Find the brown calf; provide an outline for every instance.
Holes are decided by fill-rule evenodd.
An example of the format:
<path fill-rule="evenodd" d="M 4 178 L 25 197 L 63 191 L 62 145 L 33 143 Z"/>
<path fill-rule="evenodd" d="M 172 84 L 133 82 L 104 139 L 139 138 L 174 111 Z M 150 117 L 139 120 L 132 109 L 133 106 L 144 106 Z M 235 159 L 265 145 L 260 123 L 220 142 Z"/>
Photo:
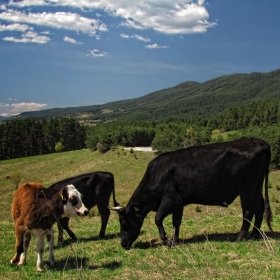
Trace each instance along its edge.
<path fill-rule="evenodd" d="M 88 210 L 82 203 L 80 194 L 73 185 L 67 185 L 62 189 L 58 191 L 45 188 L 40 184 L 35 182 L 31 182 L 20 185 L 15 193 L 12 205 L 11 215 L 14 221 L 16 241 L 15 250 L 16 248 L 16 253 L 10 262 L 11 266 L 16 264 L 20 265 L 25 264 L 27 251 L 30 242 L 31 236 L 38 238 L 37 245 L 37 264 L 36 266 L 38 271 L 43 271 L 43 260 L 44 240 L 45 236 L 49 245 L 49 255 L 48 260 L 51 266 L 54 264 L 53 248 L 54 238 L 52 227 L 55 222 L 64 217 L 71 217 L 84 216 L 88 214 Z"/>

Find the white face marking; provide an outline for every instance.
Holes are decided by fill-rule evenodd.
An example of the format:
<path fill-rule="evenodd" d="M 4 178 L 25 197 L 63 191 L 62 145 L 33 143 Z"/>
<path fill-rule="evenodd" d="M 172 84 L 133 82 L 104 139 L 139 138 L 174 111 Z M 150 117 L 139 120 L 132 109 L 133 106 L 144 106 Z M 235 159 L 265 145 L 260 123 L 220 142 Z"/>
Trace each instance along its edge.
<path fill-rule="evenodd" d="M 78 191 L 74 186 L 75 185 L 67 185 L 66 187 L 68 194 L 68 198 L 67 202 L 64 206 L 64 215 L 61 216 L 64 217 L 74 217 L 87 215 L 88 211 L 88 210 L 84 205 L 82 202 L 81 198 L 81 194 Z"/>

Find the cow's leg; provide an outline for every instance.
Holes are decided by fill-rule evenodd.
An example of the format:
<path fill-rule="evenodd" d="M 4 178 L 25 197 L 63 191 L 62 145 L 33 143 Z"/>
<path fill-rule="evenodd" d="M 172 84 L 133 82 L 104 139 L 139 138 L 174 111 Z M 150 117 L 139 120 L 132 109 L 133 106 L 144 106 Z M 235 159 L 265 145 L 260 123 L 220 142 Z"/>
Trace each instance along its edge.
<path fill-rule="evenodd" d="M 237 238 L 237 241 L 239 241 L 246 238 L 247 233 L 250 227 L 252 219 L 254 215 L 254 212 L 255 202 L 251 200 L 251 198 L 247 195 L 240 195 L 241 203 L 243 214 L 243 221 L 242 225 L 241 230 Z"/>
<path fill-rule="evenodd" d="M 16 252 L 12 259 L 10 260 L 10 264 L 13 265 L 18 264 L 20 257 L 24 250 L 23 251 L 23 247 L 24 231 L 23 226 L 19 225 L 16 222 L 15 226 L 15 230 L 16 242 L 15 246 Z"/>
<path fill-rule="evenodd" d="M 172 216 L 174 231 L 173 242 L 176 244 L 180 243 L 179 242 L 179 231 L 182 219 L 183 213 L 183 206 L 181 207 L 177 207 L 175 211 L 174 211 Z"/>
<path fill-rule="evenodd" d="M 106 229 L 108 222 L 110 214 L 110 209 L 109 211 L 108 206 L 109 200 L 108 203 L 97 203 L 98 210 L 101 216 L 101 227 L 99 235 L 100 238 L 104 238 Z"/>
<path fill-rule="evenodd" d="M 66 230 L 68 234 L 71 238 L 72 239 L 76 241 L 77 239 L 76 235 L 74 233 L 70 228 L 69 226 L 69 222 L 70 218 L 66 217 L 65 217 L 61 219 L 60 220 L 58 226 L 59 233 L 58 236 L 58 241 L 61 242 L 63 241 L 63 229 L 65 229 Z"/>
<path fill-rule="evenodd" d="M 161 204 L 156 214 L 155 219 L 155 224 L 157 225 L 159 232 L 160 237 L 163 241 L 164 244 L 168 245 L 170 244 L 170 240 L 167 235 L 164 229 L 163 225 L 163 221 L 166 216 L 172 213 L 171 208 L 172 204 L 172 200 L 168 200 Z"/>
<path fill-rule="evenodd" d="M 27 252 L 31 238 L 31 234 L 27 232 L 24 233 L 23 244 L 23 251 L 20 257 L 20 261 L 19 261 L 18 265 L 22 265 L 26 263 L 26 260 Z"/>
<path fill-rule="evenodd" d="M 45 234 L 43 234 L 39 236 L 37 240 L 37 261 L 36 265 L 37 271 L 41 272 L 42 271 L 44 270 L 43 265 L 43 258 L 44 246 L 44 242 Z"/>
<path fill-rule="evenodd" d="M 63 232 L 62 223 L 62 219 L 61 219 L 57 222 L 58 234 L 58 242 L 62 242 L 63 240 Z"/>
<path fill-rule="evenodd" d="M 55 261 L 53 253 L 54 238 L 54 234 L 52 229 L 46 234 L 46 238 L 49 246 L 49 254 L 48 261 L 51 266 L 55 263 Z"/>
<path fill-rule="evenodd" d="M 261 195 L 260 193 L 259 198 L 256 202 L 255 208 L 255 220 L 253 229 L 251 235 L 251 237 L 254 237 L 259 236 L 260 232 L 259 231 L 263 220 L 264 208 L 264 199 L 262 193 Z"/>

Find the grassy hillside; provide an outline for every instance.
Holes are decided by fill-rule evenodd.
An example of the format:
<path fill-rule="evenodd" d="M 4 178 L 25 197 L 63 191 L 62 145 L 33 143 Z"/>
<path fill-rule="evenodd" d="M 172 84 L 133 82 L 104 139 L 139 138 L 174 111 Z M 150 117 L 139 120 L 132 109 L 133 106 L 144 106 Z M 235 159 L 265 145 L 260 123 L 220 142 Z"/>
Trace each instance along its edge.
<path fill-rule="evenodd" d="M 21 183 L 27 181 L 38 181 L 48 186 L 55 182 L 64 178 L 87 172 L 100 170 L 113 172 L 115 176 L 116 191 L 117 199 L 121 204 L 125 205 L 140 181 L 150 160 L 154 157 L 153 153 L 137 152 L 137 160 L 133 154 L 121 152 L 119 157 L 118 151 L 111 151 L 105 154 L 82 150 L 70 152 L 53 154 L 12 160 L 0 161 L 0 192 L 1 196 L 0 229 L 0 248 L 2 253 L 0 257 L 0 279 L 136 279 L 265 279 L 280 279 L 280 248 L 279 244 L 280 220 L 279 215 L 275 215 L 273 224 L 274 234 L 267 232 L 267 227 L 264 222 L 262 227 L 269 239 L 251 240 L 238 243 L 234 242 L 242 222 L 239 198 L 229 208 L 212 207 L 192 205 L 185 207 L 180 235 L 181 243 L 172 249 L 161 245 L 158 239 L 158 231 L 154 223 L 154 213 L 150 213 L 146 218 L 139 237 L 130 251 L 124 250 L 120 244 L 118 215 L 112 212 L 107 229 L 105 240 L 97 240 L 100 228 L 100 216 L 87 217 L 71 220 L 70 224 L 79 239 L 77 243 L 70 242 L 68 236 L 64 237 L 68 240 L 62 244 L 57 244 L 57 231 L 55 226 L 55 248 L 54 253 L 57 263 L 51 268 L 45 266 L 46 271 L 40 274 L 36 272 L 35 240 L 32 238 L 27 259 L 27 265 L 20 267 L 10 267 L 9 261 L 14 253 L 14 236 L 13 225 L 10 215 L 10 208 L 14 190 L 16 178 L 20 178 Z M 277 212 L 280 199 L 279 190 L 280 172 L 270 172 L 270 187 L 269 192 L 273 213 Z M 170 215 L 164 222 L 168 234 L 172 236 L 172 223 Z M 47 259 L 47 247 L 43 260 Z M 95 208 L 90 213 L 96 213 Z"/>
<path fill-rule="evenodd" d="M 23 117 L 46 118 L 55 116 L 59 117 L 66 116 L 70 116 L 88 120 L 102 121 L 115 120 L 151 120 L 178 117 L 211 116 L 216 114 L 230 107 L 235 106 L 246 105 L 255 101 L 280 98 L 280 69 L 267 73 L 236 74 L 224 76 L 201 83 L 190 81 L 182 83 L 176 86 L 151 93 L 138 98 L 108 103 L 101 105 L 96 105 L 79 107 L 51 109 L 33 112 L 25 112 L 16 117 Z"/>

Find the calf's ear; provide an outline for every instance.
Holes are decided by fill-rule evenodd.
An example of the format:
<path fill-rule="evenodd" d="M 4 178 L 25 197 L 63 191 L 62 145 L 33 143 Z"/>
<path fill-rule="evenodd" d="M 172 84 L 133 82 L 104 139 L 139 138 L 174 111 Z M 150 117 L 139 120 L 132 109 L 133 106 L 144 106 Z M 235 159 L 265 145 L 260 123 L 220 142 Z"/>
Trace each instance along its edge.
<path fill-rule="evenodd" d="M 63 204 L 66 204 L 68 199 L 68 193 L 66 187 L 65 187 L 61 190 L 60 194 L 59 194 L 63 202 Z"/>

